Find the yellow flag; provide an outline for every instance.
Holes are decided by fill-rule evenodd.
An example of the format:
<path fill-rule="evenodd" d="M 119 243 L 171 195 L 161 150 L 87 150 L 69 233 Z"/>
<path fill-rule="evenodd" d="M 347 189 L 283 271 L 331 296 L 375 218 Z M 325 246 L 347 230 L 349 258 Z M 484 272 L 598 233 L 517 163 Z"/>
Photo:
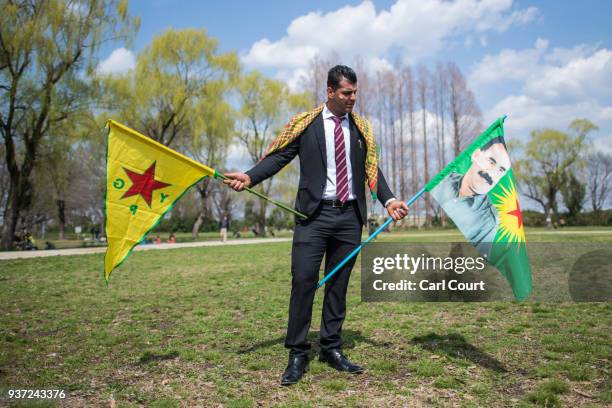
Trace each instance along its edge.
<path fill-rule="evenodd" d="M 107 248 L 105 259 L 105 279 L 107 283 L 112 271 L 124 261 L 135 247 L 172 207 L 175 202 L 192 186 L 207 176 L 215 176 L 215 170 L 194 161 L 115 121 L 109 120 L 107 126 L 109 131 L 107 145 L 107 169 L 105 204 Z"/>

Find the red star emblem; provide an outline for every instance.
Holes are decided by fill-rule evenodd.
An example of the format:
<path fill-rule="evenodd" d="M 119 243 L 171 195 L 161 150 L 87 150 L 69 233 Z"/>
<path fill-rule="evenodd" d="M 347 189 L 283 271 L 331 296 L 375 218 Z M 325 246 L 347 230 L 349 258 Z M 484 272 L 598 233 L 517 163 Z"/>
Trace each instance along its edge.
<path fill-rule="evenodd" d="M 523 223 L 522 215 L 520 209 L 518 199 L 516 201 L 516 209 L 507 213 L 510 215 L 512 215 L 517 217 L 518 225 L 519 230 L 522 227 Z"/>
<path fill-rule="evenodd" d="M 124 198 L 136 195 L 140 195 L 151 208 L 152 195 L 152 191 L 170 186 L 170 184 L 155 180 L 154 176 L 156 163 L 154 161 L 151 166 L 142 174 L 137 173 L 128 169 L 124 168 L 125 171 L 133 183 L 129 190 L 121 197 Z"/>

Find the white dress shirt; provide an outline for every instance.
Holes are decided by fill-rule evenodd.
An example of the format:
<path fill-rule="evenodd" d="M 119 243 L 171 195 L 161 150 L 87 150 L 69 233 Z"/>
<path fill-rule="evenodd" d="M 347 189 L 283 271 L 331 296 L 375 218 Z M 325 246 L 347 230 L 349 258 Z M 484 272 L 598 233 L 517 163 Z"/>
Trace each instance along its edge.
<path fill-rule="evenodd" d="M 325 106 L 322 112 L 324 125 L 327 165 L 327 177 L 325 189 L 323 193 L 323 199 L 327 199 L 332 200 L 337 199 L 336 192 L 336 171 L 335 148 L 335 123 L 332 117 L 336 116 Z M 350 159 L 350 135 L 348 114 L 344 114 L 341 124 L 344 136 L 348 182 L 348 200 L 355 199 L 352 180 L 353 179 L 352 170 Z"/>
<path fill-rule="evenodd" d="M 337 199 L 336 194 L 336 174 L 335 151 L 335 121 L 331 118 L 335 115 L 325 106 L 322 112 L 324 124 L 325 139 L 326 147 L 327 169 L 327 177 L 325 189 L 323 193 L 323 199 L 330 200 Z M 348 189 L 349 195 L 348 200 L 352 200 L 356 198 L 353 189 L 352 178 L 353 180 L 352 169 L 350 159 L 350 140 L 349 119 L 348 114 L 344 114 L 341 124 L 344 136 L 348 182 Z M 389 199 L 383 204 L 386 208 L 391 202 L 397 199 L 394 197 Z"/>

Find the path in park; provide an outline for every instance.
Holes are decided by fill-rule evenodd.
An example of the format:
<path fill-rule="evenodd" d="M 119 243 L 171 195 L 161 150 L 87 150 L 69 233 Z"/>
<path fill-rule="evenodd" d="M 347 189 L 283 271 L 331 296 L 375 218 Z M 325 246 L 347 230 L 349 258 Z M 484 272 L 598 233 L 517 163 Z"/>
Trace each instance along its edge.
<path fill-rule="evenodd" d="M 161 250 L 181 248 L 203 247 L 229 245 L 242 245 L 268 243 L 283 242 L 291 241 L 291 238 L 254 238 L 250 239 L 229 240 L 225 243 L 218 241 L 204 241 L 184 243 L 166 244 L 154 244 L 140 245 L 136 246 L 135 251 L 152 250 Z M 78 248 L 51 250 L 17 251 L 0 252 L 0 260 L 6 260 L 24 258 L 63 256 L 79 255 L 101 253 L 106 252 L 106 247 L 93 247 L 91 248 Z"/>
<path fill-rule="evenodd" d="M 158 244 L 138 245 L 135 249 L 136 251 L 147 250 L 160 250 L 180 248 L 202 247 L 228 245 L 240 245 L 283 242 L 291 241 L 291 238 L 254 238 L 250 239 L 228 240 L 225 244 L 218 241 L 205 241 L 185 243 L 165 244 Z M 102 253 L 106 252 L 106 247 L 94 247 L 92 248 L 80 248 L 49 250 L 27 251 L 16 251 L 0 252 L 0 260 L 6 260 L 22 258 L 48 257 L 55 256 L 65 256 Z M 583 231 L 536 231 L 529 233 L 536 235 L 562 234 L 573 235 L 589 235 L 612 234 L 612 229 L 607 229 L 603 230 Z M 458 231 L 451 231 L 447 232 L 427 232 L 407 233 L 401 232 L 396 235 L 403 237 L 432 237 L 455 236 L 461 235 Z"/>

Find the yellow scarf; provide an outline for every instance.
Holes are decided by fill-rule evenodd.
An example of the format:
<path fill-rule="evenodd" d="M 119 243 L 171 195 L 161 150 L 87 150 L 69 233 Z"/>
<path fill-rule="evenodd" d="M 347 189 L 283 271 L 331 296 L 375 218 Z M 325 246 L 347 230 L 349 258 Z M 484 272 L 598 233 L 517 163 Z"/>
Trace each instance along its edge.
<path fill-rule="evenodd" d="M 266 151 L 262 159 L 274 152 L 282 150 L 299 137 L 305 130 L 323 110 L 324 104 L 312 110 L 300 113 L 292 117 L 289 122 L 270 145 Z M 377 189 L 378 167 L 378 152 L 371 126 L 368 120 L 353 112 L 350 114 L 355 124 L 365 139 L 367 151 L 366 153 L 365 170 L 368 184 L 374 201 L 377 199 L 376 193 Z"/>

